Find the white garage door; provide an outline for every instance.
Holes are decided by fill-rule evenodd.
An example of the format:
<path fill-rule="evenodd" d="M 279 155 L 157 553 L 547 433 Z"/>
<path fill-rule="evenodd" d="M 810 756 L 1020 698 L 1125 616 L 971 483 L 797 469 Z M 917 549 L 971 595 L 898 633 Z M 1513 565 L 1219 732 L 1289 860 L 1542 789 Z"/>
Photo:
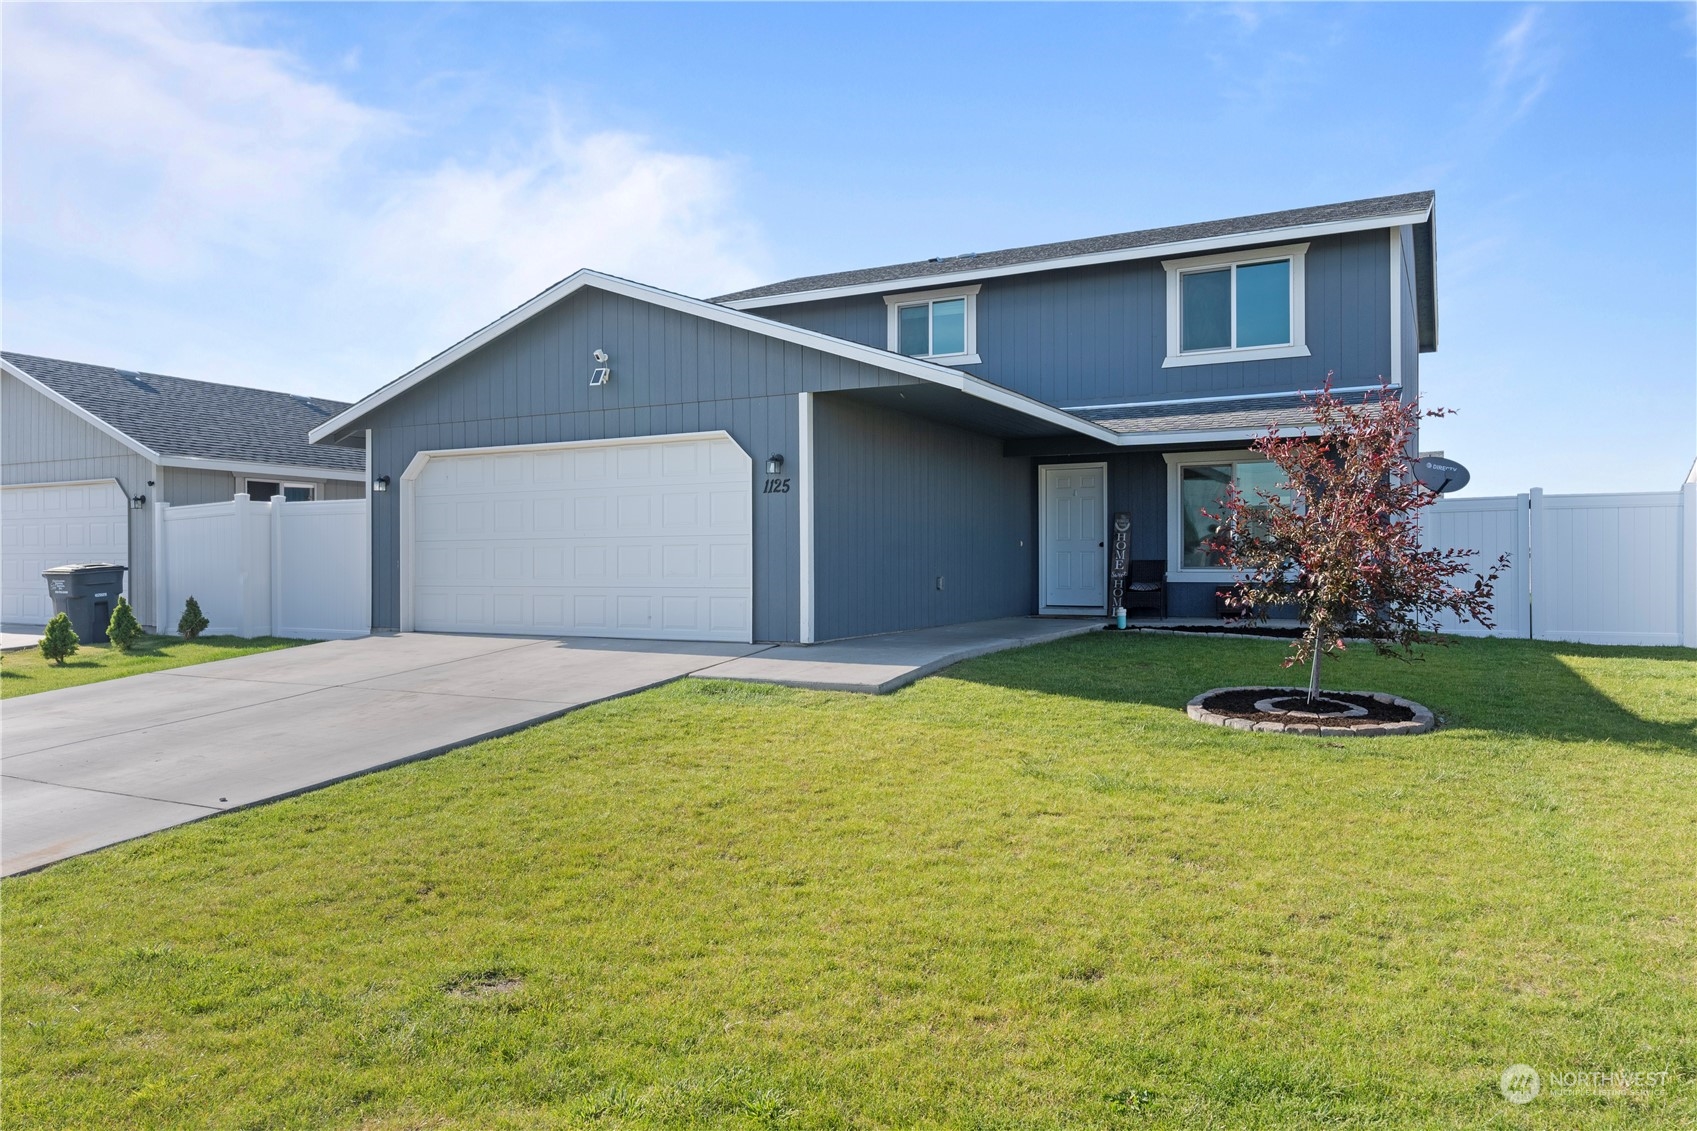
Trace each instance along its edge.
<path fill-rule="evenodd" d="M 412 484 L 412 625 L 416 630 L 735 641 L 752 640 L 752 463 L 736 443 L 720 432 L 605 443 L 526 446 L 429 457 Z"/>
<path fill-rule="evenodd" d="M 0 621 L 23 626 L 44 626 L 52 611 L 42 571 L 57 565 L 91 563 L 129 564 L 128 529 L 129 501 L 115 479 L 96 481 L 10 487 L 0 490 Z"/>

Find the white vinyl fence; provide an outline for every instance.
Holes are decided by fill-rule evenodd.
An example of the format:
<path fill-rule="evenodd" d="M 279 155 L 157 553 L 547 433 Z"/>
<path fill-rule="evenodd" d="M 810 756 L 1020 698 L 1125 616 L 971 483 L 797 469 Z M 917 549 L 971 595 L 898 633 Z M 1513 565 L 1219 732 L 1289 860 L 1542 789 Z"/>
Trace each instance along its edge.
<path fill-rule="evenodd" d="M 239 493 L 230 502 L 176 507 L 161 504 L 155 508 L 159 631 L 172 633 L 188 596 L 194 596 L 210 623 L 207 633 L 253 637 L 269 635 L 310 639 L 344 638 L 368 635 L 370 627 L 369 529 L 366 500 L 287 502 L 280 499 L 261 502 Z"/>
<path fill-rule="evenodd" d="M 1677 492 L 1546 496 L 1540 488 L 1517 496 L 1444 499 L 1424 513 L 1428 545 L 1478 550 L 1475 561 L 1481 570 L 1506 552 L 1512 565 L 1496 584 L 1495 629 L 1446 621 L 1443 629 L 1469 635 L 1490 635 L 1603 644 L 1678 645 L 1697 647 L 1697 482 L 1688 482 Z"/>

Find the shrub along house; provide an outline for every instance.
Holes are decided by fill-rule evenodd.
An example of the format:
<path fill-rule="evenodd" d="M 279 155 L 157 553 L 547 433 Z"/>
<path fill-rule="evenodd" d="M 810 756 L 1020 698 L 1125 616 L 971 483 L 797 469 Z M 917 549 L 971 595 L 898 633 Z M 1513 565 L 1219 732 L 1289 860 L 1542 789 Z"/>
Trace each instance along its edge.
<path fill-rule="evenodd" d="M 362 497 L 364 489 L 363 453 L 309 443 L 308 430 L 346 408 L 346 403 L 7 352 L 0 356 L 0 484 L 0 621 L 22 628 L 42 626 L 51 612 L 41 570 L 54 565 L 100 561 L 128 566 L 125 589 L 145 627 L 174 626 L 176 610 L 155 610 L 155 531 L 152 512 L 159 504 L 184 505 L 226 501 L 242 491 L 254 498 L 329 499 Z"/>
<path fill-rule="evenodd" d="M 1132 554 L 1162 579 L 1173 615 L 1211 615 L 1222 574 L 1200 546 L 1207 527 L 1199 513 L 1233 477 L 1247 488 L 1272 479 L 1246 445 L 1270 423 L 1303 426 L 1302 396 L 1331 376 L 1337 391 L 1376 389 L 1381 378 L 1415 396 L 1420 353 L 1435 350 L 1434 195 L 1427 192 L 798 279 L 702 301 L 589 271 L 580 271 L 312 430 L 314 441 L 366 448 L 372 481 L 373 621 L 376 628 L 806 642 L 1009 615 L 1101 615 L 1107 611 L 1109 515 L 1130 514 Z"/>

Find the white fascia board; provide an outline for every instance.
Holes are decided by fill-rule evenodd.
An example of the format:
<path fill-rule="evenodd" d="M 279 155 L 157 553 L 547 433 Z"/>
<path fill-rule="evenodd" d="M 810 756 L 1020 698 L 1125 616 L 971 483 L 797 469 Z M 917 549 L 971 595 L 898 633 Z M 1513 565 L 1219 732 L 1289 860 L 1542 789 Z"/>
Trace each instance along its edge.
<path fill-rule="evenodd" d="M 1059 257 L 999 267 L 984 268 L 734 300 L 721 305 L 741 310 L 927 287 L 945 287 L 973 280 L 1141 259 L 1156 258 L 1237 247 L 1276 240 L 1308 238 L 1424 222 L 1430 212 L 1429 208 L 1410 213 L 1287 227 L 1072 256 Z"/>
<path fill-rule="evenodd" d="M 0 369 L 21 381 L 28 387 L 41 394 L 76 417 L 150 461 L 157 463 L 162 459 L 158 454 L 109 423 L 53 390 L 8 360 L 0 357 Z"/>
<path fill-rule="evenodd" d="M 1066 406 L 1065 411 L 1073 412 L 1112 409 L 1127 409 L 1144 407 L 1226 402 L 1296 395 L 1314 396 L 1320 393 L 1320 389 L 1278 390 L 1261 392 L 1159 400 L 1153 400 L 1077 406 Z M 1332 388 L 1334 394 L 1377 391 L 1381 386 L 1375 384 Z"/>
<path fill-rule="evenodd" d="M 1266 435 L 1267 429 L 1263 428 L 1126 434 L 1119 437 L 1119 447 L 1161 447 L 1178 444 L 1212 443 L 1217 442 L 1226 443 L 1252 441 Z M 1318 431 L 1316 426 L 1288 427 L 1280 426 L 1280 436 L 1309 435 Z M 1197 453 L 1178 453 L 1183 459 Z"/>
<path fill-rule="evenodd" d="M 400 395 L 509 330 L 587 286 L 765 336 L 825 352 L 921 380 L 949 387 L 1106 442 L 1113 442 L 1111 432 L 1045 404 L 945 366 L 907 357 L 697 299 L 583 268 L 522 305 L 370 395 L 308 433 L 314 444 L 354 424 L 365 414 Z"/>
<path fill-rule="evenodd" d="M 361 470 L 338 469 L 248 461 L 169 456 L 153 457 L 160 467 L 223 472 L 250 477 L 303 479 L 310 480 L 365 481 L 365 472 Z"/>

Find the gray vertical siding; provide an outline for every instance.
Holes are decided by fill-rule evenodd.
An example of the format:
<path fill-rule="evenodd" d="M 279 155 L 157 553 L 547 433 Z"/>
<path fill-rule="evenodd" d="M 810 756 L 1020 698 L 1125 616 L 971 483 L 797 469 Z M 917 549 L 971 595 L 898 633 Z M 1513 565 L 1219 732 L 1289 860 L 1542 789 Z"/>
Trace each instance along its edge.
<path fill-rule="evenodd" d="M 371 475 L 398 481 L 418 451 L 724 430 L 748 452 L 758 468 L 772 453 L 786 456 L 792 473 L 797 455 L 798 393 L 912 383 L 910 379 L 870 366 L 587 287 L 520 325 L 373 412 L 364 424 L 372 429 Z M 754 481 L 754 630 L 757 640 L 786 641 L 799 638 L 799 493 L 761 495 Z M 373 624 L 380 629 L 399 627 L 399 491 L 372 494 Z M 588 387 L 592 352 L 599 347 L 611 355 L 612 383 L 602 388 Z"/>
<path fill-rule="evenodd" d="M 1166 355 L 1165 270 L 1156 259 L 984 279 L 978 298 L 978 351 L 983 363 L 962 368 L 1050 404 L 1065 406 L 1312 388 L 1330 371 L 1339 385 L 1370 384 L 1390 373 L 1390 245 L 1384 229 L 1313 239 L 1306 257 L 1306 338 L 1311 357 L 1161 368 Z M 886 307 L 881 294 L 758 309 L 758 314 L 881 348 L 887 347 Z"/>
<path fill-rule="evenodd" d="M 826 394 L 814 401 L 816 637 L 825 640 L 1033 612 L 1035 531 L 1030 458 L 1004 456 L 1001 440 Z"/>
<path fill-rule="evenodd" d="M 125 578 L 129 598 L 145 628 L 158 625 L 154 603 L 152 502 L 159 496 L 147 481 L 159 479 L 158 469 L 144 457 L 7 374 L 0 374 L 0 440 L 5 460 L 0 471 L 0 484 L 14 486 L 115 478 L 128 496 L 144 494 L 150 498 L 150 507 L 129 512 L 129 571 Z"/>
<path fill-rule="evenodd" d="M 318 498 L 322 500 L 343 500 L 364 498 L 366 492 L 364 481 L 326 480 L 319 483 Z"/>
<path fill-rule="evenodd" d="M 167 467 L 163 469 L 161 499 L 173 506 L 181 506 L 228 502 L 237 490 L 237 477 L 229 472 Z"/>

